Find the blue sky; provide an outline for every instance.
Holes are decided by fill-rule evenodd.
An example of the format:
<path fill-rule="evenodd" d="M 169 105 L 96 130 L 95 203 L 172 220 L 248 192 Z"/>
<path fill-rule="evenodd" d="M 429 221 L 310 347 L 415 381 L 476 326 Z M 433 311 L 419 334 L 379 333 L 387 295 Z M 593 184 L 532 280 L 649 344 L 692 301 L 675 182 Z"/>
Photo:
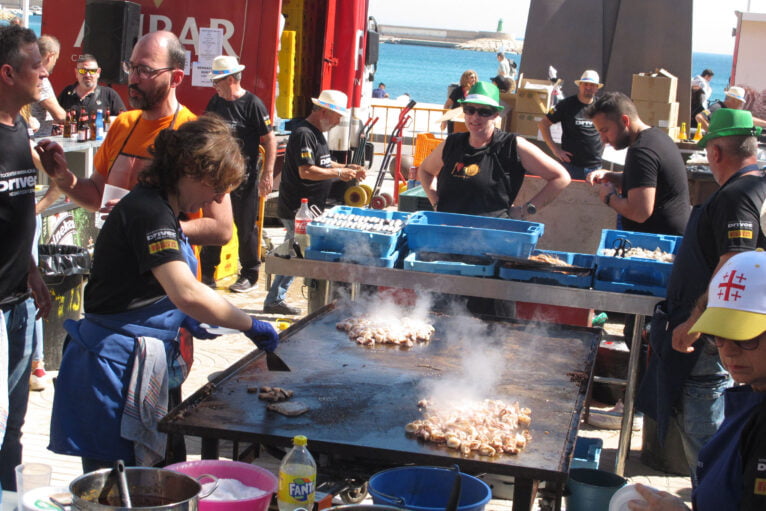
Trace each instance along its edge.
<path fill-rule="evenodd" d="M 504 30 L 522 39 L 526 29 L 526 20 L 530 0 L 472 0 L 468 2 L 451 2 L 443 0 L 370 0 L 370 13 L 381 24 L 472 30 L 495 30 L 499 18 L 503 18 Z M 761 12 L 766 13 L 766 0 L 694 0 L 693 41 L 693 51 L 732 54 L 734 41 L 732 30 L 736 24 L 735 10 Z"/>

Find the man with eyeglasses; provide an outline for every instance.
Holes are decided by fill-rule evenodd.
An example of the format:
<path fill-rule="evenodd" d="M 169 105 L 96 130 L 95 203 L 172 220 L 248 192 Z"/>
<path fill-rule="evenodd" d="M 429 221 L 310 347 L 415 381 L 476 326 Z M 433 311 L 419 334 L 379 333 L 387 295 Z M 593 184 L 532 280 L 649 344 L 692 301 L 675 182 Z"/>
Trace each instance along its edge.
<path fill-rule="evenodd" d="M 133 109 L 117 117 L 94 158 L 94 174 L 89 178 L 78 178 L 67 167 L 60 147 L 54 151 L 61 153 L 61 158 L 56 157 L 50 149 L 50 142 L 41 142 L 42 148 L 48 157 L 44 160 L 46 171 L 66 194 L 77 203 L 92 211 L 108 212 L 118 200 L 112 200 L 102 205 L 102 197 L 105 184 L 131 191 L 137 182 L 138 173 L 149 164 L 151 157 L 149 149 L 158 133 L 163 129 L 176 127 L 197 117 L 176 99 L 176 89 L 184 78 L 185 51 L 176 35 L 167 31 L 157 31 L 144 35 L 135 45 L 129 61 L 122 64 L 129 76 L 128 99 Z M 221 203 L 213 203 L 203 209 L 202 217 L 182 221 L 182 228 L 193 245 L 223 245 L 230 239 L 233 232 L 233 220 L 229 196 L 227 193 Z"/>
<path fill-rule="evenodd" d="M 699 451 L 720 426 L 724 411 L 722 393 L 732 383 L 716 351 L 708 348 L 710 337 L 689 331 L 704 310 L 705 292 L 713 274 L 737 253 L 766 247 L 766 237 L 760 227 L 760 211 L 766 197 L 766 182 L 757 160 L 757 138 L 762 128 L 754 126 L 751 113 L 744 110 L 720 109 L 712 115 L 709 133 L 697 145 L 705 149 L 713 177 L 720 187 L 705 203 L 694 208 L 686 228 L 681 246 L 675 258 L 667 290 L 667 300 L 658 305 L 652 320 L 650 331 L 651 355 L 646 374 L 638 393 L 637 408 L 657 421 L 659 438 L 663 440 L 671 420 L 677 424 L 692 477 L 695 473 Z"/>
<path fill-rule="evenodd" d="M 82 54 L 77 61 L 75 71 L 76 82 L 65 87 L 58 96 L 58 101 L 66 111 L 76 109 L 78 113 L 83 107 L 89 115 L 94 113 L 98 110 L 102 110 L 105 116 L 108 108 L 110 115 L 117 115 L 125 110 L 125 105 L 117 92 L 109 87 L 102 86 L 98 84 L 101 70 L 95 57 L 90 54 Z"/>

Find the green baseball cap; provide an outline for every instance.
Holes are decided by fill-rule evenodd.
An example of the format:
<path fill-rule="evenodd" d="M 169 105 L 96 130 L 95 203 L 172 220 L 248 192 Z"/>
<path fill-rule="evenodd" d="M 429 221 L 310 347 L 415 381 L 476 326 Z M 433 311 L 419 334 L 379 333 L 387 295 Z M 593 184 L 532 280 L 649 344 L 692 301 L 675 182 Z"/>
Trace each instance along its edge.
<path fill-rule="evenodd" d="M 458 103 L 468 103 L 484 105 L 493 107 L 499 111 L 503 110 L 504 106 L 500 105 L 499 99 L 500 95 L 499 89 L 493 83 L 484 81 L 479 81 L 472 86 L 468 94 L 464 99 L 458 100 Z"/>
<path fill-rule="evenodd" d="M 759 136 L 763 128 L 754 126 L 751 112 L 746 110 L 720 108 L 713 113 L 711 117 L 708 132 L 698 143 L 698 147 L 705 148 L 709 140 L 721 137 L 730 136 Z"/>

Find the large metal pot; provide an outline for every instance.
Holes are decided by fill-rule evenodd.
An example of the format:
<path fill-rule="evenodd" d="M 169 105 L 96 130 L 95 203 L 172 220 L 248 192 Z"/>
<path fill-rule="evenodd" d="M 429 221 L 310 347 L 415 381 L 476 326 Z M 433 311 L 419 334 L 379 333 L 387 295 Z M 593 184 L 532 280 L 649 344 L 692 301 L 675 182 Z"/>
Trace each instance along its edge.
<path fill-rule="evenodd" d="M 125 473 L 133 507 L 148 510 L 179 511 L 197 511 L 201 484 L 192 477 L 176 472 L 159 468 L 127 467 Z M 73 480 L 69 487 L 73 500 L 73 509 L 85 511 L 107 511 L 128 509 L 121 506 L 118 483 L 115 476 L 110 476 L 112 469 L 103 469 L 85 474 Z"/>

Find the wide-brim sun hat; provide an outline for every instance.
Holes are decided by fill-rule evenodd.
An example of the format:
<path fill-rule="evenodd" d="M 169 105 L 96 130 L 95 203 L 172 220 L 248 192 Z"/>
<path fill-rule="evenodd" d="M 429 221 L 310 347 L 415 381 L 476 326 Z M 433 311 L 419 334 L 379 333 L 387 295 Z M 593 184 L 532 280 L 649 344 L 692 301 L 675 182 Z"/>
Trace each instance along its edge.
<path fill-rule="evenodd" d="M 464 99 L 457 100 L 457 102 L 462 104 L 469 103 L 490 106 L 499 111 L 503 110 L 504 106 L 500 104 L 500 92 L 496 85 L 490 82 L 480 81 L 474 84 Z"/>
<path fill-rule="evenodd" d="M 744 103 L 746 100 L 746 93 L 743 87 L 736 86 L 731 86 L 725 91 L 725 95 L 732 98 Z"/>
<path fill-rule="evenodd" d="M 348 103 L 348 98 L 346 94 L 337 90 L 328 89 L 321 92 L 318 98 L 312 98 L 311 100 L 313 104 L 320 107 L 337 113 L 343 116 L 347 116 L 349 112 L 347 107 Z"/>
<path fill-rule="evenodd" d="M 579 80 L 574 80 L 574 83 L 579 86 L 581 83 L 585 83 L 598 85 L 599 89 L 603 87 L 603 83 L 600 83 L 600 78 L 598 73 L 594 70 L 585 70 Z"/>
<path fill-rule="evenodd" d="M 704 149 L 710 140 L 721 137 L 730 136 L 759 136 L 763 128 L 754 126 L 751 112 L 746 110 L 736 109 L 720 108 L 711 115 L 708 131 L 698 142 L 698 146 Z"/>
<path fill-rule="evenodd" d="M 698 332 L 736 341 L 745 341 L 757 337 L 766 331 L 766 252 L 760 250 L 738 253 L 726 261 L 709 283 L 707 308 L 688 332 L 692 333 Z"/>
<path fill-rule="evenodd" d="M 214 58 L 212 65 L 212 69 L 208 76 L 210 80 L 215 81 L 240 72 L 245 69 L 245 65 L 240 64 L 235 56 L 226 56 L 222 55 Z"/>

